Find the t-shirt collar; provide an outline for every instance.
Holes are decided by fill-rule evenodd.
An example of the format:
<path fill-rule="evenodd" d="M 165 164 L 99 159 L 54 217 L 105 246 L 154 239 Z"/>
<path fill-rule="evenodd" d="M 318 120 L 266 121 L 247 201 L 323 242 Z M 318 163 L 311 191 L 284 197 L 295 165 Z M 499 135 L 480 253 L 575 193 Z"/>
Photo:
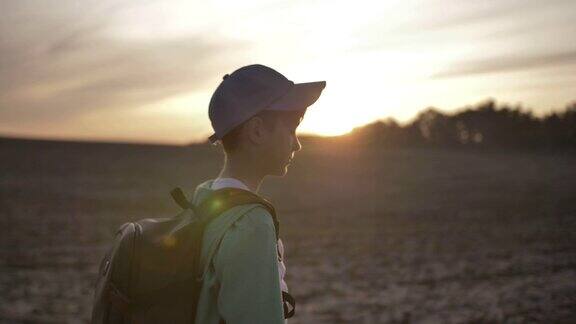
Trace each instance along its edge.
<path fill-rule="evenodd" d="M 228 187 L 237 188 L 246 190 L 251 191 L 243 182 L 235 178 L 227 177 L 229 178 L 216 178 L 213 182 L 211 186 L 211 190 L 215 190 Z"/>

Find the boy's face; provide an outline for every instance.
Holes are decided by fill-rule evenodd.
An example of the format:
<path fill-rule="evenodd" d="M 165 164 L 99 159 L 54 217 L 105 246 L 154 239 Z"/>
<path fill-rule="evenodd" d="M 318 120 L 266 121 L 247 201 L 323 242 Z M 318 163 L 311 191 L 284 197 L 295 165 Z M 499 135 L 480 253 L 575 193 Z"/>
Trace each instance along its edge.
<path fill-rule="evenodd" d="M 301 149 L 301 145 L 296 134 L 296 130 L 303 116 L 299 116 L 292 116 L 288 118 L 282 118 L 276 122 L 276 124 L 270 132 L 269 141 L 265 147 L 266 151 L 266 154 L 269 158 L 268 164 L 269 168 L 268 175 L 283 176 L 287 173 L 287 168 L 291 161 L 294 157 L 294 153 Z"/>

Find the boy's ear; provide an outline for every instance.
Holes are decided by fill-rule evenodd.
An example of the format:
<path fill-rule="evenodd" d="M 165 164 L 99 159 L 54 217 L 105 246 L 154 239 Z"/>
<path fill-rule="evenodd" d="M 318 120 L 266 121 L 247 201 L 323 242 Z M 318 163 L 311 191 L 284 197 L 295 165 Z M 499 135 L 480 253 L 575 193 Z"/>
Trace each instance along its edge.
<path fill-rule="evenodd" d="M 248 120 L 245 126 L 248 139 L 252 142 L 256 144 L 260 144 L 265 141 L 265 137 L 267 136 L 266 130 L 264 126 L 264 122 L 262 118 L 258 116 L 254 116 Z"/>

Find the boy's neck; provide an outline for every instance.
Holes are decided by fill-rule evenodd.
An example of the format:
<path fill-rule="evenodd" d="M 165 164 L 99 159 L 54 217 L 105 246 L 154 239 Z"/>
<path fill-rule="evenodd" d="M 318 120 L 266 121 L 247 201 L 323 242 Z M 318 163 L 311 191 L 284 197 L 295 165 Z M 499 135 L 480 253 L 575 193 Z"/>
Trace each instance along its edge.
<path fill-rule="evenodd" d="M 239 180 L 243 182 L 249 189 L 255 193 L 257 193 L 264 177 L 258 170 L 255 170 L 253 163 L 244 163 L 238 159 L 226 159 L 225 163 L 223 168 L 217 178 L 234 178 Z"/>

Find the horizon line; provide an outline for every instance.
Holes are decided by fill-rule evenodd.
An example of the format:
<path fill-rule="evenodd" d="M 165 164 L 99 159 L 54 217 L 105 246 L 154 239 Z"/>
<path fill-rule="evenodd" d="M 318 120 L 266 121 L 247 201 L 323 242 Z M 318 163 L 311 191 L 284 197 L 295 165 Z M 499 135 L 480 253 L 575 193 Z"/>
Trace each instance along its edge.
<path fill-rule="evenodd" d="M 43 136 L 25 135 L 0 131 L 0 140 L 6 139 L 55 142 L 84 143 L 107 144 L 149 145 L 156 146 L 165 146 L 184 147 L 194 145 L 207 145 L 218 146 L 215 144 L 210 144 L 208 139 L 209 135 L 207 134 L 204 141 L 200 140 L 190 140 L 181 144 L 174 142 L 166 141 L 118 139 L 102 137 L 103 138 L 77 137 Z M 496 109 L 509 108 L 519 110 L 523 112 L 534 114 L 533 108 L 522 106 L 522 103 L 511 104 L 506 102 L 499 102 L 495 97 L 488 97 L 485 99 L 481 100 L 474 104 L 467 105 L 451 110 L 442 109 L 431 105 L 424 108 L 407 121 L 401 122 L 391 116 L 378 118 L 364 124 L 353 127 L 350 131 L 341 134 L 333 135 L 326 135 L 310 132 L 306 132 L 298 133 L 300 138 L 336 138 L 349 135 L 356 130 L 378 122 L 383 122 L 392 121 L 398 124 L 399 126 L 404 127 L 416 121 L 421 113 L 431 109 L 435 110 L 446 115 L 455 115 L 464 111 L 477 109 L 483 105 L 490 102 L 494 103 Z M 552 110 L 535 117 L 539 119 L 543 119 L 550 115 L 563 111 L 576 104 L 576 99 L 568 101 L 559 111 Z"/>

